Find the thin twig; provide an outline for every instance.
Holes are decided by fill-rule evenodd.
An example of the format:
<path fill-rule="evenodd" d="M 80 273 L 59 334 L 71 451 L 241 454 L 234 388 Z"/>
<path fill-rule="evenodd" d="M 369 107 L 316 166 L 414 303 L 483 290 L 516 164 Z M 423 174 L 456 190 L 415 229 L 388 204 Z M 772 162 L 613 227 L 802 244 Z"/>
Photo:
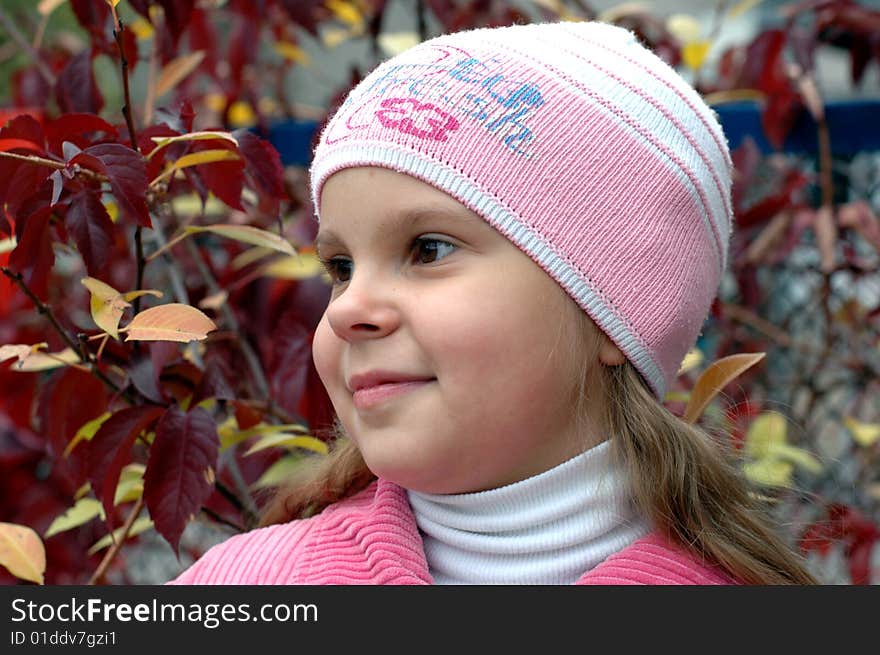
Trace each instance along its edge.
<path fill-rule="evenodd" d="M 144 505 L 143 495 L 136 500 L 135 504 L 122 527 L 120 537 L 116 539 L 87 583 L 89 585 L 95 585 L 102 579 L 110 565 L 115 558 L 124 543 L 131 528 L 141 511 Z"/>
<path fill-rule="evenodd" d="M 220 308 L 223 318 L 229 329 L 239 335 L 238 344 L 248 364 L 252 376 L 258 388 L 258 392 L 260 400 L 269 398 L 269 385 L 262 368 L 258 356 L 242 333 L 238 320 L 228 303 L 223 303 Z M 195 243 L 190 239 L 185 245 L 192 259 L 206 284 L 210 295 L 221 293 L 221 288 L 203 260 Z"/>
<path fill-rule="evenodd" d="M 0 8 L 0 23 L 10 36 L 22 50 L 32 58 L 38 70 L 50 87 L 54 87 L 57 81 L 54 75 L 42 59 L 37 51 L 21 36 L 21 32 L 3 10 L 4 9 Z"/>
<path fill-rule="evenodd" d="M 124 96 L 125 103 L 122 110 L 128 128 L 131 144 L 131 148 L 137 152 L 140 152 L 136 139 L 136 132 L 131 107 L 131 100 L 129 78 L 129 65 L 125 53 L 123 39 L 125 28 L 123 21 L 118 16 L 115 5 L 111 5 L 114 22 L 114 36 L 119 50 L 121 65 L 123 82 Z"/>
<path fill-rule="evenodd" d="M 37 165 L 49 167 L 59 170 L 66 169 L 66 163 L 31 155 L 23 155 L 15 153 L 2 151 L 0 153 L 0 157 L 18 160 Z"/>
<path fill-rule="evenodd" d="M 135 239 L 137 266 L 136 281 L 135 291 L 143 289 L 143 281 L 146 262 L 144 255 L 143 242 L 142 226 L 137 226 L 135 230 Z M 134 298 L 134 303 L 133 307 L 135 316 L 140 312 L 141 296 Z"/>
<path fill-rule="evenodd" d="M 45 316 L 67 345 L 79 356 L 82 363 L 90 368 L 90 372 L 116 393 L 123 393 L 128 400 L 133 401 L 128 395 L 128 391 L 124 392 L 93 363 L 88 355 L 84 354 L 80 343 L 69 334 L 58 321 L 51 309 L 37 297 L 25 283 L 21 274 L 5 267 L 0 267 L 0 271 L 14 282 L 27 296 L 35 306 L 40 314 Z"/>

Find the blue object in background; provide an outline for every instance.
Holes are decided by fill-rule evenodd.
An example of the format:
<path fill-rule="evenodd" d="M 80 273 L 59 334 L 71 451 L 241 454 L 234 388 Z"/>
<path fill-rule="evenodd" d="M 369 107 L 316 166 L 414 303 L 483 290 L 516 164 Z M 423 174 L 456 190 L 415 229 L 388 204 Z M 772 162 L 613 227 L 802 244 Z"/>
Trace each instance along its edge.
<path fill-rule="evenodd" d="M 859 152 L 880 151 L 880 100 L 860 100 L 856 101 L 834 101 L 826 103 L 825 108 L 832 154 L 851 157 Z M 754 101 L 720 105 L 715 108 L 727 136 L 731 150 L 736 148 L 750 135 L 763 153 L 770 153 L 775 150 L 766 139 L 761 126 L 760 105 Z M 781 149 L 785 152 L 818 155 L 817 125 L 808 111 L 803 110 Z"/>
<path fill-rule="evenodd" d="M 271 126 L 267 138 L 280 154 L 283 165 L 301 166 L 306 167 L 311 163 L 311 142 L 318 125 L 316 121 L 306 120 L 278 122 Z"/>

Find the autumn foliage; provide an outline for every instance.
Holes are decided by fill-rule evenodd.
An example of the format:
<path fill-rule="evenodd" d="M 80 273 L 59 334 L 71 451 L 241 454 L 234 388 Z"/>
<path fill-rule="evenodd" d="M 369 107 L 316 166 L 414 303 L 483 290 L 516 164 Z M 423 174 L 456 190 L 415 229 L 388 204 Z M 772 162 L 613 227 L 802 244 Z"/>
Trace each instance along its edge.
<path fill-rule="evenodd" d="M 177 552 L 186 526 L 198 518 L 240 531 L 254 527 L 260 504 L 288 470 L 325 452 L 331 409 L 309 356 L 312 336 L 329 294 L 311 248 L 315 227 L 302 169 L 285 167 L 266 130 L 275 122 L 301 118 L 282 81 L 294 68 L 310 66 L 300 42 L 342 33 L 344 39 L 367 39 L 373 58 L 348 75 L 353 83 L 379 59 L 386 0 L 230 0 L 221 6 L 192 0 L 45 0 L 38 4 L 37 29 L 42 30 L 58 7 L 69 5 L 82 33 L 82 47 L 20 39 L 29 59 L 11 76 L 10 103 L 0 129 L 0 548 L 0 581 L 106 582 L 111 571 L 124 577 L 126 540 L 153 529 Z M 731 258 L 734 293 L 714 304 L 710 322 L 717 341 L 687 358 L 666 404 L 686 420 L 721 419 L 749 458 L 747 473 L 792 517 L 792 539 L 807 553 L 843 544 L 852 582 L 870 582 L 870 552 L 879 540 L 877 496 L 841 497 L 828 483 L 829 471 L 807 434 L 790 439 L 790 423 L 817 430 L 825 365 L 868 370 L 852 349 L 840 356 L 831 327 L 875 341 L 880 308 L 834 303 L 833 274 L 876 275 L 880 225 L 869 199 L 843 193 L 832 176 L 834 156 L 813 64 L 818 49 L 842 48 L 851 56 L 852 84 L 860 84 L 869 65 L 880 65 L 880 12 L 848 0 L 795 3 L 783 8 L 782 24 L 720 54 L 712 71 L 706 57 L 725 16 L 723 2 L 714 25 L 706 31 L 683 19 L 667 20 L 630 6 L 600 17 L 633 29 L 649 46 L 690 75 L 707 100 L 719 106 L 745 98 L 761 101 L 764 136 L 781 153 L 766 155 L 750 140 L 734 152 L 736 232 Z M 414 39 L 442 30 L 536 20 L 595 18 L 586 2 L 535 1 L 531 12 L 488 0 L 414 2 Z M 827 321 L 823 343 L 810 342 L 788 318 L 781 326 L 764 316 L 770 291 L 759 272 L 786 265 L 806 240 L 819 256 L 811 269 L 819 281 L 818 304 L 808 309 Z M 857 395 L 837 424 L 854 435 L 851 449 L 864 463 L 854 483 L 869 488 L 878 459 L 879 428 L 861 399 L 871 388 L 855 381 Z M 814 171 L 781 154 L 787 136 L 804 114 L 815 122 L 820 153 Z M 799 356 L 788 402 L 771 401 L 772 378 L 764 353 L 782 350 Z M 346 89 L 344 84 L 314 118 L 317 127 Z M 95 77 L 109 60 L 114 81 Z M 4 29 L 22 19 L 0 11 Z M 811 487 L 809 503 L 791 489 Z M 108 106 L 108 87 L 122 106 Z M 45 549 L 45 560 L 27 555 Z M 725 10 L 746 11 L 745 2 Z"/>

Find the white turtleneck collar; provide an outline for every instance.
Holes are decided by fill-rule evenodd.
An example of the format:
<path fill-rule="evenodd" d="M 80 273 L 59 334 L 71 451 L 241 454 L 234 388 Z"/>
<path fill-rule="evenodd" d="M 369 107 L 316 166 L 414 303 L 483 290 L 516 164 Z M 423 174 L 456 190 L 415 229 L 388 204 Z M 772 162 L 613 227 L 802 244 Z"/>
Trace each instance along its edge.
<path fill-rule="evenodd" d="M 634 511 L 623 475 L 612 463 L 610 442 L 606 441 L 543 473 L 503 487 L 475 493 L 443 495 L 408 491 L 409 500 L 422 535 L 429 569 L 436 584 L 571 584 L 610 555 L 648 533 L 648 526 Z"/>

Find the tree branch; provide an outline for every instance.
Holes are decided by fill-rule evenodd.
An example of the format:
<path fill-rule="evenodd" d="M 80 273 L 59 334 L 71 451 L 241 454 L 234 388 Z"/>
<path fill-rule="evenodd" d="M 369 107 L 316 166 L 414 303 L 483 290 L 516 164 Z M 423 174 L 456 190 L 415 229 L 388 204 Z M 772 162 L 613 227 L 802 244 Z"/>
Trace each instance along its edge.
<path fill-rule="evenodd" d="M 110 565 L 115 558 L 124 543 L 131 528 L 145 504 L 142 496 L 137 499 L 133 508 L 122 527 L 120 538 L 116 539 L 87 583 L 89 585 L 95 585 L 103 578 Z"/>

